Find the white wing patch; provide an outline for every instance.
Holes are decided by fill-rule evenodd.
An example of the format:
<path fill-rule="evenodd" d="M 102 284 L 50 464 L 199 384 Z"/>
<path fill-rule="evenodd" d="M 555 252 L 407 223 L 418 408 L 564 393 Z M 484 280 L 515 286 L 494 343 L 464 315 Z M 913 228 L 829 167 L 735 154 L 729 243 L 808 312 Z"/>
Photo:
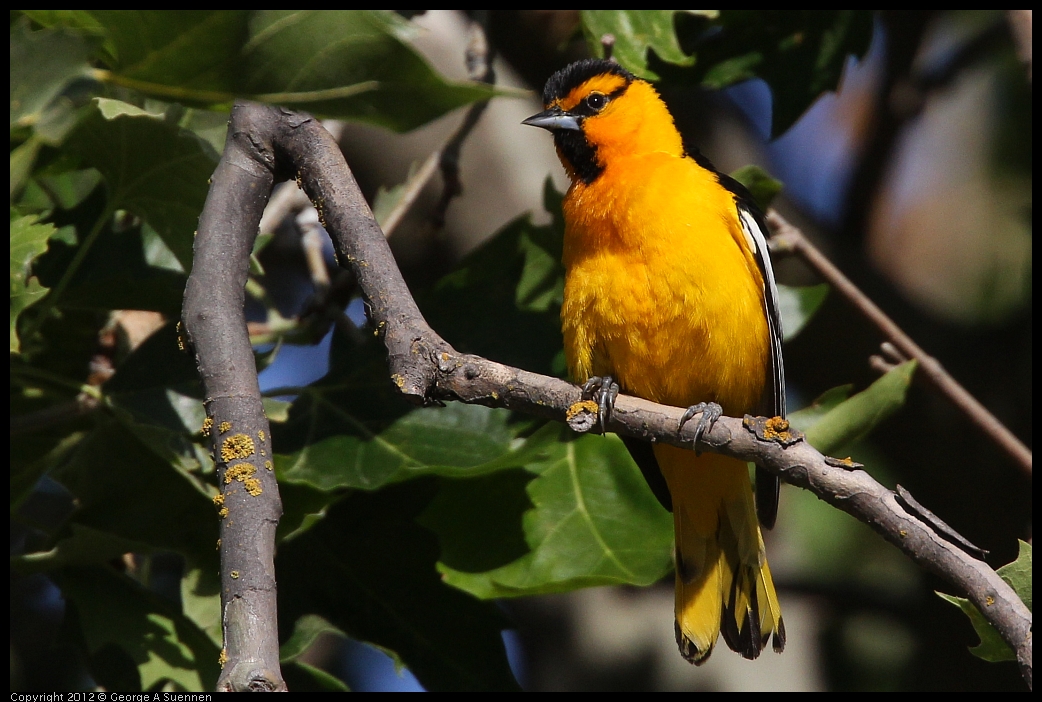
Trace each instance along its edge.
<path fill-rule="evenodd" d="M 746 239 L 760 268 L 764 283 L 765 308 L 771 337 L 771 359 L 774 387 L 774 412 L 776 416 L 786 416 L 784 367 L 781 348 L 782 340 L 781 318 L 778 306 L 778 292 L 766 237 L 766 233 L 752 212 L 738 201 L 737 208 Z"/>

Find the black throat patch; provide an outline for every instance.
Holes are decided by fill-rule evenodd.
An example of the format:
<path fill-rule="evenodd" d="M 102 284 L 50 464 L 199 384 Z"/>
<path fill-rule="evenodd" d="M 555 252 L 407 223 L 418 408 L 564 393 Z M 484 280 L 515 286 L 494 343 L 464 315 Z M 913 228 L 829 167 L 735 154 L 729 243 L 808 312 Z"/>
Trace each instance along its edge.
<path fill-rule="evenodd" d="M 553 133 L 555 145 L 560 154 L 571 166 L 575 176 L 588 186 L 598 178 L 604 169 L 597 159 L 597 149 L 587 139 L 583 131 L 572 130 L 558 130 Z"/>

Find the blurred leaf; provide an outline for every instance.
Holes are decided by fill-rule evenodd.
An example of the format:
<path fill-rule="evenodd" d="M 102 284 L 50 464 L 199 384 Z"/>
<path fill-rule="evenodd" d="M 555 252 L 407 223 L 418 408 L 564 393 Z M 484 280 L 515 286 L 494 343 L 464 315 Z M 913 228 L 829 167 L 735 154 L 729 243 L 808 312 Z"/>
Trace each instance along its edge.
<path fill-rule="evenodd" d="M 220 669 L 218 663 L 219 649 L 211 640 L 169 602 L 146 590 L 127 576 L 118 574 L 103 565 L 91 568 L 68 568 L 62 571 L 60 580 L 64 596 L 74 603 L 88 648 L 92 653 L 110 642 L 120 646 L 138 665 L 143 690 L 158 682 L 167 678 L 190 691 L 214 690 Z"/>
<path fill-rule="evenodd" d="M 74 31 L 58 28 L 33 31 L 25 20 L 12 23 L 10 30 L 10 97 L 11 103 L 10 128 L 31 126 L 39 121 L 45 109 L 72 81 L 89 75 L 90 67 L 88 61 L 95 42 Z"/>
<path fill-rule="evenodd" d="M 280 646 L 280 661 L 284 663 L 297 660 L 321 635 L 327 633 L 342 637 L 344 633 L 318 615 L 304 615 L 295 622 L 293 632 L 288 640 Z"/>
<path fill-rule="evenodd" d="M 397 130 L 413 129 L 457 107 L 496 95 L 495 89 L 481 84 L 451 83 L 438 76 L 404 40 L 414 34 L 413 26 L 389 10 L 291 11 L 252 11 L 199 10 L 178 12 L 175 17 L 164 11 L 99 11 L 95 14 L 115 43 L 119 60 L 115 81 L 159 98 L 226 110 L 236 96 L 272 102 L 323 116 L 366 121 Z"/>
<path fill-rule="evenodd" d="M 216 164 L 216 155 L 208 145 L 193 134 L 165 122 L 163 118 L 117 100 L 99 98 L 94 101 L 96 109 L 68 138 L 67 149 L 101 172 L 107 184 L 110 210 L 126 209 L 144 218 L 153 227 L 176 257 L 185 271 L 190 271 L 194 233 L 208 189 L 208 181 Z"/>
<path fill-rule="evenodd" d="M 63 170 L 59 173 L 51 174 L 45 172 L 37 174 L 36 178 L 37 182 L 48 194 L 57 206 L 66 210 L 71 210 L 84 201 L 101 181 L 100 173 L 93 169 Z"/>
<path fill-rule="evenodd" d="M 783 190 L 782 182 L 774 178 L 761 167 L 754 165 L 746 165 L 729 174 L 747 189 L 753 197 L 756 204 L 762 212 L 766 213 L 775 197 Z"/>
<path fill-rule="evenodd" d="M 11 353 L 20 353 L 21 345 L 17 332 L 18 318 L 23 311 L 46 295 L 49 290 L 41 285 L 36 277 L 30 275 L 33 261 L 47 249 L 48 239 L 57 231 L 51 223 L 37 224 L 38 217 L 33 214 L 12 219 L 10 223 L 11 269 L 11 305 L 10 348 Z"/>
<path fill-rule="evenodd" d="M 219 648 L 223 645 L 223 634 L 221 621 L 220 583 L 218 571 L 206 572 L 198 568 L 187 571 L 181 581 L 181 593 L 182 611 L 198 628 L 208 635 L 211 641 Z"/>
<path fill-rule="evenodd" d="M 672 568 L 673 520 L 654 497 L 620 441 L 615 437 L 586 436 L 552 445 L 554 453 L 526 467 L 538 476 L 530 481 L 515 473 L 490 496 L 496 507 L 474 506 L 474 491 L 481 483 L 454 485 L 451 481 L 423 516 L 422 522 L 439 534 L 448 561 L 438 564 L 446 582 L 484 599 L 568 591 L 583 586 L 615 584 L 648 585 L 663 577 Z M 519 535 L 513 532 L 507 515 L 516 515 L 528 502 L 533 506 L 522 515 L 523 535 L 528 552 L 508 563 L 481 572 L 470 568 L 492 565 L 520 552 Z M 479 531 L 502 534 L 502 543 L 493 547 Z M 495 548 L 494 553 L 478 553 L 483 548 Z M 554 426 L 562 435 L 568 430 Z M 470 526 L 461 530 L 460 522 Z"/>
<path fill-rule="evenodd" d="M 784 340 L 788 341 L 797 336 L 818 311 L 828 295 L 829 286 L 823 283 L 818 285 L 794 287 L 795 286 L 778 285 L 778 304 L 781 315 Z"/>
<path fill-rule="evenodd" d="M 418 172 L 417 161 L 410 164 L 406 178 L 403 182 L 388 188 L 381 185 L 378 189 L 373 201 L 372 210 L 374 216 L 382 229 L 387 226 L 388 219 L 401 202 L 404 195 L 418 185 L 418 178 L 423 176 L 422 172 Z"/>
<path fill-rule="evenodd" d="M 294 483 L 284 479 L 280 473 L 276 471 L 283 508 L 283 513 L 276 530 L 276 544 L 299 537 L 326 516 L 329 507 L 335 502 L 343 497 L 346 491 L 325 491 L 304 483 Z"/>
<path fill-rule="evenodd" d="M 442 582 L 433 568 L 439 551 L 435 537 L 412 521 L 430 500 L 435 484 L 429 480 L 416 480 L 373 493 L 355 492 L 331 508 L 326 518 L 299 537 L 280 546 L 275 566 L 279 576 L 279 614 L 284 632 L 304 614 L 316 614 L 347 635 L 396 653 L 428 690 L 459 690 L 518 689 L 507 663 L 500 631 L 509 625 L 495 607 L 481 603 Z"/>
<path fill-rule="evenodd" d="M 827 454 L 853 443 L 866 436 L 881 422 L 903 406 L 907 390 L 917 364 L 915 361 L 908 361 L 894 368 L 877 380 L 868 388 L 834 407 L 806 430 L 807 441 L 822 453 Z"/>
<path fill-rule="evenodd" d="M 26 554 L 12 558 L 12 566 L 17 572 L 25 574 L 46 571 L 50 571 L 69 566 L 81 566 L 105 563 L 126 553 L 148 554 L 154 551 L 151 545 L 74 523 L 70 525 L 70 536 L 61 540 L 51 550 Z"/>
<path fill-rule="evenodd" d="M 658 76 L 647 67 L 647 50 L 652 47 L 662 60 L 682 66 L 691 66 L 696 58 L 685 54 L 678 43 L 674 27 L 674 16 L 678 10 L 585 10 L 580 13 L 582 25 L 591 53 L 599 57 L 603 56 L 602 36 L 610 33 L 615 39 L 612 57 L 637 76 L 649 80 L 657 80 Z M 717 11 L 683 11 L 715 18 Z"/>
<path fill-rule="evenodd" d="M 794 428 L 806 432 L 838 405 L 848 399 L 854 387 L 851 383 L 830 389 L 817 398 L 808 406 L 800 410 L 788 414 L 787 418 Z"/>
<path fill-rule="evenodd" d="M 187 276 L 181 271 L 179 262 L 163 260 L 165 256 L 173 257 L 164 243 L 145 223 L 122 232 L 107 229 L 94 241 L 81 266 L 69 283 L 59 303 L 63 309 L 109 310 L 118 309 L 150 310 L 160 312 L 171 317 L 179 317 Z"/>
<path fill-rule="evenodd" d="M 698 56 L 694 71 L 704 88 L 719 89 L 752 78 L 761 78 L 767 82 L 772 92 L 772 139 L 786 131 L 825 90 L 836 90 L 849 55 L 860 57 L 867 51 L 872 32 L 873 17 L 870 11 L 840 10 L 793 11 L 789 10 L 721 10 L 711 32 L 703 21 L 677 22 L 683 49 Z"/>
<path fill-rule="evenodd" d="M 295 692 L 349 692 L 350 688 L 342 681 L 333 675 L 316 667 L 298 660 L 282 664 L 282 672 L 289 689 Z"/>

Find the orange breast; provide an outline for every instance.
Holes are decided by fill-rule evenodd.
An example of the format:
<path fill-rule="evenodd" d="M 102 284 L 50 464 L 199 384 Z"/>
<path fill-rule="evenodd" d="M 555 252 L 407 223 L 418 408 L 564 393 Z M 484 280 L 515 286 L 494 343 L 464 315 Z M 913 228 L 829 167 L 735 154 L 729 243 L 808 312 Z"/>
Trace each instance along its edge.
<path fill-rule="evenodd" d="M 574 184 L 565 200 L 566 237 L 565 244 L 566 287 L 562 316 L 566 353 L 572 377 L 581 382 L 592 375 L 612 375 L 626 392 L 658 402 L 684 407 L 702 401 L 717 401 L 730 416 L 752 410 L 760 398 L 769 362 L 769 333 L 763 305 L 763 279 L 745 244 L 732 195 L 716 182 L 715 177 L 689 160 L 662 154 L 647 154 L 630 158 L 615 158 L 593 185 Z"/>

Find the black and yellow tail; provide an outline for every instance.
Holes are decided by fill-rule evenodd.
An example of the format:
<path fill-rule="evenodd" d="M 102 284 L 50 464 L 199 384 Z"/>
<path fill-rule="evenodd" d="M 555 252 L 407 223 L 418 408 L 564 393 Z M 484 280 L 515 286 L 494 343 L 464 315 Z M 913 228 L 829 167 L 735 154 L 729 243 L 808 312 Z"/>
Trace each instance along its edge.
<path fill-rule="evenodd" d="M 676 637 L 681 654 L 692 663 L 701 664 L 709 657 L 720 634 L 731 649 L 750 659 L 755 659 L 771 639 L 775 652 L 782 652 L 785 642 L 785 630 L 757 519 L 752 490 L 746 463 L 715 454 L 695 455 L 693 451 L 667 446 L 654 446 L 654 452 L 672 498 L 676 539 Z"/>

